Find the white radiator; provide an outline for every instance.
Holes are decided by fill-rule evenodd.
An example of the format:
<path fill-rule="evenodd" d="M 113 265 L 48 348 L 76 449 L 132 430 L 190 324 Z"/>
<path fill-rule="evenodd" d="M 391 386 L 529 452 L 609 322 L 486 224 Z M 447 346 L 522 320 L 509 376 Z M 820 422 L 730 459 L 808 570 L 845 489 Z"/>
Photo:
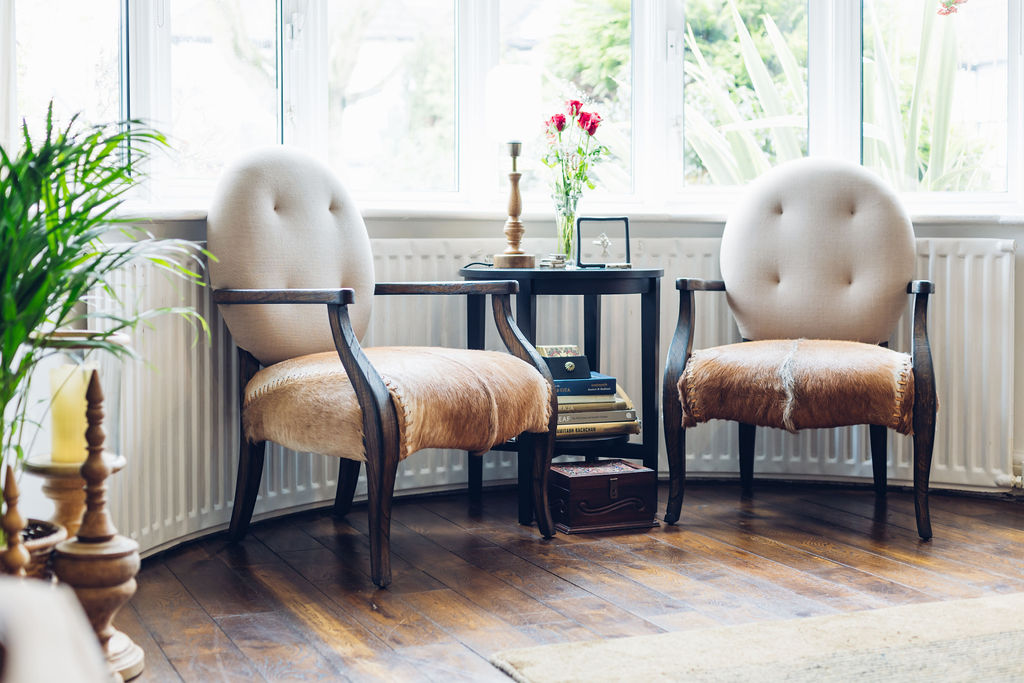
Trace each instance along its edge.
<path fill-rule="evenodd" d="M 137 540 L 145 554 L 228 523 L 237 453 L 236 352 L 206 289 L 184 286 L 153 271 L 139 268 L 124 273 L 125 292 L 135 292 L 145 306 L 178 305 L 182 296 L 209 319 L 214 336 L 209 344 L 180 319 L 166 316 L 136 334 L 136 347 L 150 365 L 130 364 L 123 396 L 123 450 L 129 466 L 110 480 L 111 509 L 120 532 Z M 919 276 L 935 280 L 937 288 L 929 312 L 940 404 L 932 482 L 962 488 L 994 489 L 996 477 L 1010 475 L 1013 383 L 1013 244 L 1004 240 L 919 240 Z M 775 430 L 759 430 L 755 473 L 792 478 L 870 478 L 866 428 L 848 428 L 791 435 Z M 363 343 L 367 345 L 401 344 L 465 345 L 465 303 L 462 297 L 376 297 L 372 328 Z M 378 281 L 454 280 L 459 267 L 502 249 L 499 239 L 373 240 Z M 718 238 L 635 239 L 633 260 L 638 266 L 663 267 L 660 354 L 664 358 L 675 322 L 678 297 L 673 285 L 675 277 L 718 277 Z M 333 498 L 337 465 L 334 459 L 271 449 L 255 516 L 310 505 Z M 640 396 L 639 296 L 604 296 L 602 370 L 619 377 L 632 397 Z M 420 452 L 401 464 L 397 489 L 427 491 L 463 485 L 466 479 L 466 453 L 440 450 Z M 731 473 L 737 471 L 735 426 L 713 423 L 687 432 L 688 468 L 691 473 Z M 582 343 L 582 305 L 572 298 L 542 297 L 538 307 L 538 343 Z M 697 293 L 697 348 L 738 339 L 722 294 Z M 889 476 L 894 483 L 911 481 L 910 438 L 890 436 Z M 492 453 L 485 457 L 486 480 L 509 480 L 515 477 L 515 457 L 509 453 Z M 904 319 L 893 347 L 906 350 L 908 334 Z M 488 348 L 500 348 L 492 323 L 488 333 Z M 356 496 L 363 496 L 366 486 L 361 480 Z"/>

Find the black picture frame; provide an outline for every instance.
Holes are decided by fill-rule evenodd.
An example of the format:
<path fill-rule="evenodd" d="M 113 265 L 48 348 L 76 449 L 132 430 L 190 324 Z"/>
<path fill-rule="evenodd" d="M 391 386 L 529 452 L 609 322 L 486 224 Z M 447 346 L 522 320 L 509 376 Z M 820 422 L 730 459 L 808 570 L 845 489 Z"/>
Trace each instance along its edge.
<path fill-rule="evenodd" d="M 576 266 L 581 269 L 592 268 L 623 267 L 629 268 L 631 263 L 630 256 L 629 225 L 629 220 L 627 216 L 597 217 L 579 216 L 576 220 Z M 623 235 L 625 243 L 625 261 L 612 263 L 608 262 L 584 262 L 583 257 L 583 248 L 584 242 L 582 226 L 583 222 L 621 222 L 623 226 Z"/>

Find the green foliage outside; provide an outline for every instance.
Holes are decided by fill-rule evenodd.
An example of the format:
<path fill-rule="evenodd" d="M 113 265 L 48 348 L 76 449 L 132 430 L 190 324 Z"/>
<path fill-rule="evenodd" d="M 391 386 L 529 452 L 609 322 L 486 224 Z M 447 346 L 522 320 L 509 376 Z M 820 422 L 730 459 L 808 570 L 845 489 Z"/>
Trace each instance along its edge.
<path fill-rule="evenodd" d="M 576 87 L 579 92 L 566 95 L 580 95 L 589 101 L 605 106 L 614 105 L 619 101 L 620 89 L 629 92 L 631 55 L 631 0 L 602 0 L 598 2 L 576 0 L 566 15 L 573 20 L 564 22 L 553 38 L 549 50 L 552 73 L 558 78 Z M 623 110 L 607 110 L 601 114 L 608 118 L 630 116 L 628 96 Z"/>
<path fill-rule="evenodd" d="M 741 185 L 780 162 L 807 154 L 807 0 L 685 0 L 685 183 Z M 864 3 L 863 162 L 901 189 L 953 191 L 988 189 L 993 183 L 985 161 L 989 144 L 979 132 L 955 127 L 951 118 L 958 61 L 954 17 L 937 16 L 935 2 L 920 1 L 920 26 L 908 27 L 888 5 L 907 0 L 875 0 Z M 555 73 L 595 101 L 614 107 L 607 118 L 630 117 L 629 100 L 620 93 L 629 76 L 630 3 L 624 0 L 604 0 L 595 3 L 577 2 L 551 48 Z M 912 53 L 901 53 L 900 45 L 919 27 L 920 46 Z M 610 142 L 614 157 L 628 158 Z"/>

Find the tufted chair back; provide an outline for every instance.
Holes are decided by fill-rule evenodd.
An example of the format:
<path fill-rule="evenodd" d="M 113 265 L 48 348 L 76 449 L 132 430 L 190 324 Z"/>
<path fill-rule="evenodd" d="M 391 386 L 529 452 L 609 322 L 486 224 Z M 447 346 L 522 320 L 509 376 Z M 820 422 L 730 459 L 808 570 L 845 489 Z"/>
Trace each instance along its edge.
<path fill-rule="evenodd" d="M 894 193 L 877 176 L 857 165 L 832 160 L 803 159 L 778 166 L 751 183 L 741 205 L 731 213 L 724 230 L 721 248 L 721 270 L 729 303 L 744 339 L 831 339 L 878 343 L 887 340 L 907 303 L 907 285 L 914 275 L 915 245 L 912 225 Z"/>
<path fill-rule="evenodd" d="M 254 151 L 225 170 L 219 182 L 208 216 L 208 248 L 218 260 L 209 265 L 211 284 L 215 289 L 312 288 L 354 288 L 356 304 L 349 307 L 354 331 L 361 337 L 368 326 L 374 287 L 373 263 L 369 240 L 361 214 L 333 172 L 314 158 L 294 148 L 272 147 Z M 267 366 L 288 358 L 335 349 L 328 318 L 322 306 L 263 306 L 225 306 L 220 309 L 235 342 Z"/>

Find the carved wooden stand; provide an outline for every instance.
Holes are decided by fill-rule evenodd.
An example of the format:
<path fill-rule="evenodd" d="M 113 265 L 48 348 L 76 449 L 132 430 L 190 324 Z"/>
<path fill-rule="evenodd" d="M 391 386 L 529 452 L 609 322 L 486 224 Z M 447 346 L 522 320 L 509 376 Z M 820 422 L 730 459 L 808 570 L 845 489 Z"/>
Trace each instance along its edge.
<path fill-rule="evenodd" d="M 25 460 L 22 465 L 23 470 L 43 478 L 42 492 L 54 503 L 54 513 L 50 521 L 65 527 L 69 537 L 75 536 L 81 524 L 85 508 L 86 499 L 85 482 L 81 475 L 81 463 L 54 462 L 47 460 Z M 112 474 L 121 470 L 126 463 L 125 457 L 105 451 L 103 457 Z"/>
<path fill-rule="evenodd" d="M 517 171 L 517 164 L 516 160 L 521 150 L 521 142 L 509 142 L 509 149 L 512 160 L 512 171 L 509 175 L 511 189 L 509 198 L 508 215 L 504 228 L 507 244 L 505 251 L 501 254 L 494 255 L 493 259 L 495 268 L 533 268 L 535 264 L 535 257 L 531 254 L 525 254 L 520 247 L 521 242 L 525 229 L 519 219 L 522 209 L 522 204 L 519 183 L 522 174 Z"/>
<path fill-rule="evenodd" d="M 104 432 L 101 427 L 103 416 L 102 402 L 103 396 L 97 373 L 93 371 L 87 393 L 87 431 L 88 457 L 81 469 L 81 474 L 86 483 L 86 510 L 77 537 L 59 544 L 55 552 L 54 569 L 60 581 L 68 584 L 74 589 L 98 637 L 111 670 L 127 680 L 139 675 L 144 667 L 144 652 L 128 636 L 114 628 L 111 623 L 118 610 L 129 600 L 136 590 L 135 576 L 140 566 L 137 542 L 117 534 L 106 508 L 106 479 L 111 472 L 103 457 Z"/>
<path fill-rule="evenodd" d="M 6 509 L 3 516 L 2 525 L 7 541 L 7 547 L 3 554 L 4 573 L 23 578 L 26 574 L 25 566 L 30 562 L 30 556 L 21 539 L 21 532 L 24 528 L 26 523 L 18 510 L 17 505 L 20 495 L 16 482 L 12 466 L 8 464 L 6 468 L 6 475 L 3 492 L 3 496 L 6 503 Z"/>

